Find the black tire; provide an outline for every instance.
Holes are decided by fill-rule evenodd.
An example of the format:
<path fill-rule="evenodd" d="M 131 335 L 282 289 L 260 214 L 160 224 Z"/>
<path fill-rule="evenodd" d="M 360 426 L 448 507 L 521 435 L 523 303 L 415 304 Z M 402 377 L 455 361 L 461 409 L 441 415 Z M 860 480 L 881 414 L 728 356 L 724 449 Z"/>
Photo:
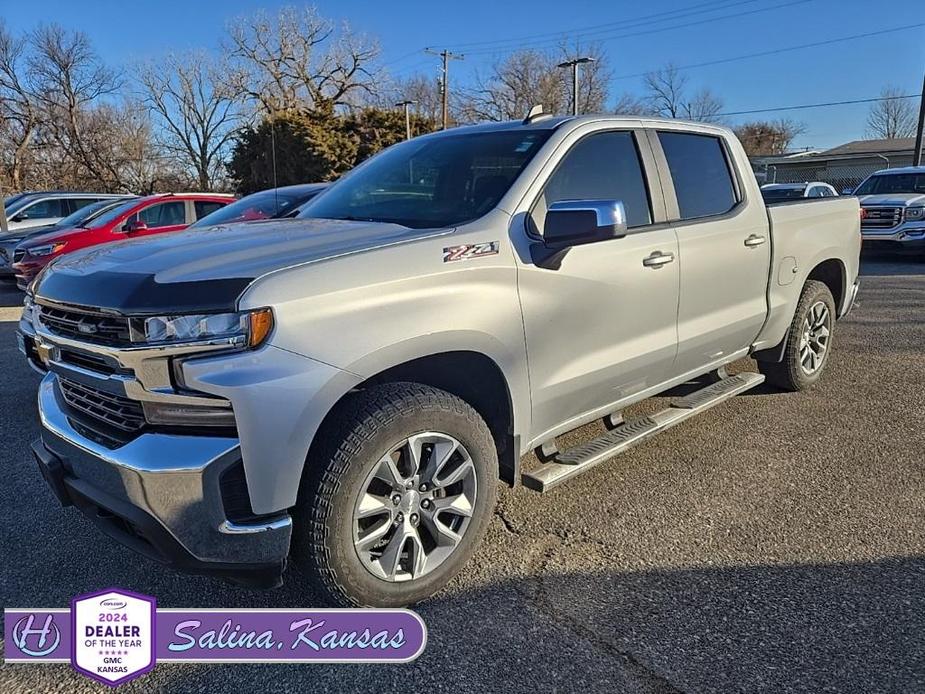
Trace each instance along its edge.
<path fill-rule="evenodd" d="M 401 382 L 373 386 L 348 398 L 319 434 L 321 446 L 309 455 L 294 517 L 294 532 L 291 557 L 295 570 L 289 580 L 303 581 L 327 602 L 335 605 L 392 607 L 412 604 L 432 595 L 442 587 L 469 561 L 491 518 L 495 502 L 498 471 L 497 452 L 488 425 L 468 403 L 447 392 L 421 384 Z M 441 431 L 464 445 L 474 463 L 477 492 L 469 524 L 452 553 L 428 574 L 401 582 L 391 582 L 372 574 L 361 561 L 354 544 L 354 506 L 372 470 L 393 447 L 415 433 Z"/>
<path fill-rule="evenodd" d="M 802 391 L 811 387 L 819 380 L 831 353 L 836 313 L 835 303 L 830 290 L 824 283 L 809 279 L 804 286 L 789 331 L 782 362 L 758 362 L 759 371 L 764 374 L 769 383 L 786 391 Z M 803 368 L 800 349 L 804 326 L 810 310 L 820 302 L 824 303 L 828 312 L 828 342 L 818 365 L 810 374 Z"/>

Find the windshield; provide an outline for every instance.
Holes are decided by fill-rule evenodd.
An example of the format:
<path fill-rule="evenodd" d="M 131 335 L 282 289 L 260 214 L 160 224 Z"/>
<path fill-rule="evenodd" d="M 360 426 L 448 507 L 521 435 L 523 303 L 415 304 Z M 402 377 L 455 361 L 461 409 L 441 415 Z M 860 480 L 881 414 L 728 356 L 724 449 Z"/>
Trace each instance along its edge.
<path fill-rule="evenodd" d="M 786 188 L 762 189 L 761 192 L 763 197 L 766 202 L 770 202 L 803 198 L 805 188 Z"/>
<path fill-rule="evenodd" d="M 921 173 L 885 174 L 872 176 L 865 181 L 854 191 L 854 195 L 889 194 L 925 194 L 925 172 Z"/>
<path fill-rule="evenodd" d="M 57 222 L 56 226 L 61 227 L 74 227 L 83 226 L 88 222 L 96 217 L 104 211 L 112 207 L 121 205 L 123 201 L 104 200 L 86 205 L 73 213 Z"/>
<path fill-rule="evenodd" d="M 19 193 L 5 198 L 4 201 L 4 209 L 9 210 L 14 203 L 21 200 L 26 197 L 27 194 L 23 193 Z"/>
<path fill-rule="evenodd" d="M 518 130 L 479 132 L 412 140 L 391 147 L 337 183 L 299 212 L 298 217 L 358 220 L 394 223 L 413 228 L 436 228 L 454 226 L 480 217 L 494 207 L 552 132 Z"/>
<path fill-rule="evenodd" d="M 129 201 L 119 204 L 94 218 L 91 222 L 87 223 L 88 228 L 98 228 L 104 226 L 117 219 L 138 204 L 138 200 L 134 199 Z"/>
<path fill-rule="evenodd" d="M 195 228 L 225 223 L 243 222 L 282 217 L 321 190 L 299 192 L 266 190 L 245 197 L 239 200 L 205 216 L 193 224 L 189 228 Z"/>

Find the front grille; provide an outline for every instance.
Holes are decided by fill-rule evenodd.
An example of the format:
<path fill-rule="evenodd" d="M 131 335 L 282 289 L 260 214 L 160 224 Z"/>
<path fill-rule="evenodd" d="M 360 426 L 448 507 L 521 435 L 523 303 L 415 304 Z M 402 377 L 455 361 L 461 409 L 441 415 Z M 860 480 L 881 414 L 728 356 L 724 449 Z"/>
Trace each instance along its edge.
<path fill-rule="evenodd" d="M 865 207 L 865 216 L 861 221 L 861 227 L 867 229 L 888 229 L 899 225 L 902 218 L 902 208 L 898 207 Z"/>
<path fill-rule="evenodd" d="M 13 256 L 13 262 L 16 263 L 20 262 L 25 256 L 25 250 L 15 250 Z"/>
<path fill-rule="evenodd" d="M 73 409 L 122 432 L 136 433 L 145 425 L 144 413 L 141 404 L 137 401 L 110 393 L 65 379 L 59 379 L 60 389 L 66 403 Z"/>
<path fill-rule="evenodd" d="M 40 323 L 53 333 L 65 337 L 74 338 L 84 341 L 110 345 L 127 345 L 131 343 L 128 318 L 85 310 L 38 304 Z"/>
<path fill-rule="evenodd" d="M 66 349 L 59 349 L 60 361 L 64 363 L 84 368 L 99 373 L 110 375 L 115 374 L 120 370 L 104 358 L 98 355 Z"/>

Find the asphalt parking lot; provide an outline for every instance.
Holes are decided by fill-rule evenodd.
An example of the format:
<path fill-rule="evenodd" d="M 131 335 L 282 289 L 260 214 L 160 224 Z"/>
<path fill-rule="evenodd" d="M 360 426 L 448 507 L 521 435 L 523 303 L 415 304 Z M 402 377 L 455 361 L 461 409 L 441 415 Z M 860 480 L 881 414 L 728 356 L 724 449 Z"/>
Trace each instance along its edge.
<path fill-rule="evenodd" d="M 429 626 L 429 647 L 415 663 L 398 666 L 163 665 L 123 691 L 329 691 L 488 691 L 751 692 L 766 691 L 925 692 L 925 263 L 878 259 L 865 261 L 860 307 L 837 328 L 834 352 L 823 381 L 810 393 L 784 394 L 765 388 L 741 395 L 547 494 L 503 490 L 489 535 L 465 572 L 438 596 L 416 608 Z M 312 606 L 314 597 L 287 588 L 252 593 L 206 579 L 173 574 L 106 541 L 72 509 L 58 509 L 27 453 L 27 444 L 39 434 L 33 397 L 38 379 L 15 351 L 13 310 L 0 309 L 0 425 L 2 601 L 5 606 L 64 607 L 73 595 L 113 585 L 156 596 L 161 607 Z M 1 692 L 76 692 L 104 690 L 64 666 L 6 665 L 0 668 Z M 0 284 L 0 306 L 16 306 L 21 295 Z M 597 430 L 591 425 L 569 436 L 573 444 Z"/>

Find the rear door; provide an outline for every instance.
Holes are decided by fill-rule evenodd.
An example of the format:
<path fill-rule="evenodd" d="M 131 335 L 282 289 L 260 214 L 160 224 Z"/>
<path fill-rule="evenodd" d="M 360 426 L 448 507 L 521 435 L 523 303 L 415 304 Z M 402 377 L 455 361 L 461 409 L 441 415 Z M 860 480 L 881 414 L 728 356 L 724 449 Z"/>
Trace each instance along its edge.
<path fill-rule="evenodd" d="M 582 416 L 589 417 L 617 401 L 663 381 L 675 360 L 679 269 L 676 233 L 665 222 L 665 210 L 652 156 L 643 130 L 597 130 L 581 136 L 587 129 L 575 133 L 575 140 L 537 193 L 528 193 L 526 222 L 529 236 L 540 237 L 548 205 L 561 200 L 622 200 L 631 233 L 624 237 L 570 248 L 558 269 L 545 269 L 523 258 L 519 266 L 518 280 L 525 330 L 532 395 L 533 437 L 541 437 Z M 645 261 L 658 256 L 658 263 Z"/>
<path fill-rule="evenodd" d="M 725 141 L 719 135 L 673 130 L 650 131 L 655 157 L 662 162 L 668 212 L 678 236 L 680 256 L 680 293 L 678 311 L 678 356 L 673 370 L 675 375 L 681 375 L 717 361 L 750 346 L 760 331 L 767 314 L 767 290 L 771 247 L 766 209 L 762 199 L 745 201 L 745 190 Z"/>

